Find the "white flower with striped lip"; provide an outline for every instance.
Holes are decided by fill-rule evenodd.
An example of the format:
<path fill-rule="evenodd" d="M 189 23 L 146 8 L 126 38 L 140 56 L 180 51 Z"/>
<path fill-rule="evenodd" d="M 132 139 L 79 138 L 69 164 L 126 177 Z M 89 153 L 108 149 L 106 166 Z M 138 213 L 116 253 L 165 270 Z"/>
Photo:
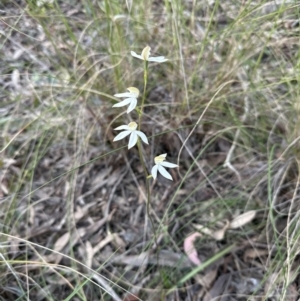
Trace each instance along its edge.
<path fill-rule="evenodd" d="M 173 168 L 178 167 L 178 165 L 171 163 L 168 162 L 164 162 L 166 158 L 167 154 L 162 154 L 154 158 L 155 165 L 153 167 L 151 171 L 151 174 L 155 180 L 157 176 L 157 172 L 158 170 L 160 174 L 166 178 L 170 180 L 173 180 L 171 175 L 168 173 L 164 167 Z"/>
<path fill-rule="evenodd" d="M 128 149 L 132 148 L 137 142 L 139 136 L 143 142 L 147 144 L 149 144 L 146 136 L 143 132 L 136 130 L 137 128 L 137 123 L 135 122 L 131 122 L 127 125 L 123 125 L 116 128 L 114 129 L 117 130 L 124 130 L 124 131 L 120 133 L 115 137 L 113 141 L 117 141 L 122 139 L 129 135 L 130 135 L 128 146 Z"/>
<path fill-rule="evenodd" d="M 138 58 L 145 61 L 154 62 L 156 62 L 161 63 L 169 60 L 164 57 L 165 56 L 154 57 L 150 57 L 150 52 L 151 48 L 148 46 L 146 46 L 143 50 L 140 56 L 136 52 L 132 51 L 131 50 L 131 55 L 134 57 Z"/>
<path fill-rule="evenodd" d="M 137 99 L 140 93 L 138 89 L 134 87 L 130 87 L 126 89 L 130 92 L 128 92 L 115 94 L 114 96 L 117 97 L 127 97 L 127 98 L 120 102 L 112 106 L 115 107 L 120 107 L 125 106 L 129 104 L 127 111 L 127 113 L 129 113 L 133 110 L 134 110 L 137 104 Z"/>

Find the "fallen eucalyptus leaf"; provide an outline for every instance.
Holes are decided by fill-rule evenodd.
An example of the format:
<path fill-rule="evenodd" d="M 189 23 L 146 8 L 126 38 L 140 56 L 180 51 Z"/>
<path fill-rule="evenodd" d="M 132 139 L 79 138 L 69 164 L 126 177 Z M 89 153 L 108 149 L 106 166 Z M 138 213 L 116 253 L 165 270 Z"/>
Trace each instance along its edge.
<path fill-rule="evenodd" d="M 196 265 L 201 265 L 201 262 L 198 256 L 198 254 L 196 249 L 194 246 L 194 242 L 197 237 L 201 237 L 202 235 L 196 232 L 187 237 L 184 241 L 184 250 L 187 255 L 191 261 L 192 262 Z"/>
<path fill-rule="evenodd" d="M 247 224 L 252 221 L 255 217 L 256 215 L 256 211 L 254 210 L 250 210 L 252 211 L 248 211 L 238 216 L 231 221 L 229 228 L 231 229 L 235 229 L 243 226 Z"/>

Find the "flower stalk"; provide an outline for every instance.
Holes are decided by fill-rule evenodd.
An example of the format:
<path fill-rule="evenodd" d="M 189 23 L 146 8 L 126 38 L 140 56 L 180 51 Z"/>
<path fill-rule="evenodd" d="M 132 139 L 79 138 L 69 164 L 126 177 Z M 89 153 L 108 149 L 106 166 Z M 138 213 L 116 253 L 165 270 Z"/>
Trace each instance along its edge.
<path fill-rule="evenodd" d="M 150 201 L 151 197 L 150 190 L 150 182 L 152 178 L 156 180 L 158 172 L 167 179 L 172 180 L 172 176 L 166 171 L 165 167 L 171 168 L 178 167 L 177 165 L 165 161 L 167 154 L 160 155 L 154 158 L 155 165 L 151 168 L 151 173 L 148 172 L 143 152 L 142 140 L 146 144 L 148 144 L 148 139 L 145 134 L 141 130 L 142 120 L 144 111 L 144 107 L 146 99 L 146 95 L 148 79 L 148 62 L 154 62 L 161 63 L 169 60 L 162 56 L 158 57 L 150 57 L 150 47 L 146 45 L 140 56 L 133 51 L 130 52 L 132 56 L 144 61 L 143 75 L 144 83 L 142 99 L 140 107 L 137 107 L 137 98 L 139 97 L 140 93 L 138 89 L 134 87 L 127 88 L 128 92 L 114 94 L 114 96 L 120 98 L 126 98 L 112 106 L 115 107 L 119 107 L 128 106 L 127 113 L 129 113 L 135 109 L 138 114 L 138 123 L 133 121 L 126 125 L 119 126 L 114 130 L 123 130 L 114 139 L 113 141 L 117 141 L 129 136 L 128 149 L 132 148 L 133 146 L 137 145 L 138 151 L 144 174 L 146 183 L 146 213 L 150 221 L 153 230 L 156 247 L 158 247 L 158 242 L 153 220 L 150 213 Z"/>
<path fill-rule="evenodd" d="M 144 159 L 142 150 L 142 146 L 139 138 L 137 145 L 138 146 L 138 150 L 140 159 L 143 169 L 146 181 L 146 212 L 149 219 L 150 220 L 154 235 L 155 239 L 156 246 L 158 246 L 158 245 L 155 228 L 154 227 L 154 222 L 151 216 L 150 211 L 150 201 L 151 197 L 150 190 L 150 179 L 148 174 L 146 165 Z"/>
<path fill-rule="evenodd" d="M 144 63 L 144 86 L 143 90 L 142 103 L 140 108 L 139 121 L 138 125 L 139 127 L 139 131 L 141 126 L 143 113 L 145 100 L 146 98 L 146 93 L 148 78 L 148 61 L 145 60 Z"/>

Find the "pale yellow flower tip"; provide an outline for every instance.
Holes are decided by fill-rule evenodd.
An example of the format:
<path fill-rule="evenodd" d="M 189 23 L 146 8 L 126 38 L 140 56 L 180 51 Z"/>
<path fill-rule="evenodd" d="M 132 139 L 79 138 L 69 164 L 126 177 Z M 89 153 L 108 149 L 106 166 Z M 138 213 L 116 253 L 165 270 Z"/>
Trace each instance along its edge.
<path fill-rule="evenodd" d="M 132 130 L 136 130 L 137 126 L 137 123 L 135 122 L 130 122 L 128 125 L 128 127 Z"/>
<path fill-rule="evenodd" d="M 160 162 L 163 162 L 166 158 L 167 154 L 162 154 L 154 158 L 155 165 L 156 164 Z"/>
<path fill-rule="evenodd" d="M 150 57 L 150 52 L 151 48 L 148 46 L 146 46 L 143 50 L 140 56 L 136 52 L 132 51 L 131 50 L 131 54 L 132 56 L 145 61 L 156 62 L 160 63 L 168 61 L 164 56 L 154 57 Z"/>
<path fill-rule="evenodd" d="M 150 50 L 152 49 L 148 46 L 146 46 L 143 50 L 141 54 L 142 58 L 146 61 L 148 61 L 150 54 Z"/>
<path fill-rule="evenodd" d="M 134 87 L 131 87 L 127 88 L 128 91 L 136 96 L 136 99 L 138 97 L 140 92 L 139 89 L 138 89 Z"/>

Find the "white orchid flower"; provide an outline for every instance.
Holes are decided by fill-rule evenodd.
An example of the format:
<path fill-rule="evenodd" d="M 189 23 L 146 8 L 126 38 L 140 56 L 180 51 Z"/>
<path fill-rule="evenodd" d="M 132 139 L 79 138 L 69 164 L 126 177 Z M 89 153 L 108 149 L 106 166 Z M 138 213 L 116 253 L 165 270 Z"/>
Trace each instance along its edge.
<path fill-rule="evenodd" d="M 117 141 L 122 139 L 129 135 L 130 135 L 128 146 L 128 149 L 132 148 L 137 142 L 139 136 L 141 138 L 144 143 L 149 144 L 146 136 L 143 132 L 136 130 L 137 128 L 137 123 L 135 122 L 131 122 L 127 125 L 123 125 L 116 128 L 114 129 L 117 130 L 124 130 L 124 131 L 120 133 L 115 137 L 113 141 Z"/>
<path fill-rule="evenodd" d="M 165 56 L 153 57 L 148 57 L 150 56 L 150 52 L 151 48 L 148 46 L 146 46 L 143 50 L 140 56 L 136 52 L 132 51 L 131 50 L 131 55 L 134 57 L 138 58 L 145 61 L 154 62 L 156 62 L 161 63 L 169 60 L 164 57 Z"/>
<path fill-rule="evenodd" d="M 128 92 L 115 94 L 114 96 L 117 97 L 127 97 L 126 99 L 112 106 L 115 107 L 121 107 L 129 104 L 127 111 L 127 113 L 129 113 L 133 110 L 134 110 L 137 104 L 137 99 L 139 95 L 140 91 L 136 88 L 134 87 L 130 87 L 126 89 L 130 92 Z"/>
<path fill-rule="evenodd" d="M 155 180 L 157 176 L 157 172 L 158 170 L 160 174 L 166 178 L 170 180 L 173 180 L 171 175 L 168 173 L 164 167 L 173 168 L 178 167 L 178 165 L 171 163 L 168 162 L 164 162 L 166 158 L 167 154 L 162 154 L 154 158 L 155 165 L 153 167 L 151 171 L 151 174 Z"/>

